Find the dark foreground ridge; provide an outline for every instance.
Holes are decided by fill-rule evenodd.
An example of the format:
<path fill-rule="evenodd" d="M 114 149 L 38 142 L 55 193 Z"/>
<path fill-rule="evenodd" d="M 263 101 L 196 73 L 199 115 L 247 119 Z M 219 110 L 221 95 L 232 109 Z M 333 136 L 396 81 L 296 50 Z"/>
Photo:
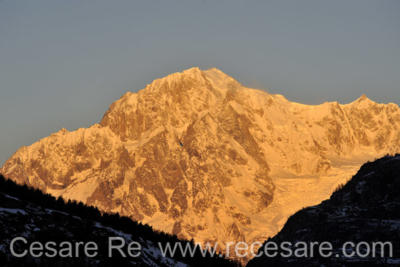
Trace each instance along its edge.
<path fill-rule="evenodd" d="M 249 261 L 248 267 L 259 266 L 400 266 L 400 155 L 387 156 L 373 162 L 364 164 L 355 176 L 345 185 L 337 189 L 329 199 L 316 206 L 306 208 L 298 212 L 289 218 L 283 229 L 274 237 L 268 240 L 259 251 L 262 251 L 268 242 L 274 242 L 281 245 L 285 240 L 294 244 L 303 241 L 307 243 L 318 241 L 327 241 L 331 243 L 333 248 L 332 256 L 327 258 L 321 256 L 317 251 L 313 257 L 298 257 L 294 256 L 288 257 L 268 257 L 264 255 Z M 366 244 L 360 246 L 360 251 L 363 256 L 344 257 L 342 247 L 348 241 L 357 242 L 366 242 L 370 244 L 381 241 L 385 242 L 390 241 L 393 245 L 393 254 L 390 258 L 388 246 L 385 246 L 384 255 L 377 248 L 375 257 L 372 256 L 372 245 L 370 245 L 371 252 L 368 256 Z M 352 253 L 346 250 L 347 255 Z"/>
<path fill-rule="evenodd" d="M 163 257 L 161 252 L 159 243 L 164 247 L 168 243 L 173 247 L 175 243 L 180 243 L 184 249 L 186 246 L 195 247 L 192 241 L 180 240 L 175 236 L 155 231 L 149 226 L 138 223 L 126 217 L 121 217 L 117 214 L 100 213 L 97 208 L 85 206 L 84 204 L 70 201 L 66 202 L 61 198 L 55 198 L 38 190 L 16 184 L 0 175 L 0 266 L 133 266 L 237 266 L 237 264 L 224 258 L 220 255 L 211 256 L 208 252 L 205 257 L 198 248 L 192 258 L 189 254 L 184 257 L 178 248 L 175 255 Z M 55 246 L 58 251 L 57 257 L 33 257 L 28 254 L 20 258 L 13 256 L 10 250 L 10 243 L 16 237 L 24 237 L 29 243 L 25 244 L 21 241 L 16 242 L 14 247 L 17 253 L 23 253 L 33 241 L 38 241 L 43 244 L 52 241 L 59 245 L 64 241 L 73 243 L 94 241 L 98 246 L 98 254 L 94 257 L 86 257 L 82 245 L 79 250 L 79 257 L 75 252 L 74 246 L 72 258 L 66 249 L 62 253 L 59 246 Z M 122 256 L 116 249 L 110 258 L 108 253 L 109 245 L 109 237 L 122 237 L 126 242 L 126 246 L 122 249 L 127 257 Z M 140 256 L 136 257 L 129 256 L 127 252 L 127 246 L 134 241 L 141 245 Z M 52 251 L 44 249 L 43 252 L 53 253 Z M 114 241 L 118 244 L 123 241 Z"/>

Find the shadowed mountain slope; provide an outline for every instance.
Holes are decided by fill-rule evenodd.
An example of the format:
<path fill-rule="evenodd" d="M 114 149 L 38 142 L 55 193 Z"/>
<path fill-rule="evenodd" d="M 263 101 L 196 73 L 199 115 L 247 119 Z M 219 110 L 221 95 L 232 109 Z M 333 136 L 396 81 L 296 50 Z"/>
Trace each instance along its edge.
<path fill-rule="evenodd" d="M 392 157 L 387 156 L 376 161 L 364 164 L 359 171 L 347 184 L 340 188 L 327 200 L 316 206 L 305 208 L 289 218 L 282 230 L 274 237 L 268 240 L 264 245 L 270 242 L 280 243 L 288 241 L 294 244 L 302 241 L 307 243 L 329 241 L 333 246 L 333 256 L 328 258 L 320 257 L 317 249 L 314 258 L 296 257 L 267 257 L 263 256 L 250 261 L 248 266 L 365 266 L 399 266 L 400 262 L 400 155 Z M 358 242 L 367 242 L 371 248 L 369 253 L 366 245 L 360 246 L 361 255 L 347 257 L 340 248 L 348 241 L 354 242 L 356 246 Z M 383 256 L 378 245 L 375 250 L 375 257 L 373 257 L 373 242 L 391 242 L 393 247 L 393 255 L 390 256 L 389 245 L 385 245 Z M 347 254 L 356 253 L 356 247 L 346 247 L 350 251 L 346 250 Z M 259 250 L 264 252 L 264 246 Z"/>

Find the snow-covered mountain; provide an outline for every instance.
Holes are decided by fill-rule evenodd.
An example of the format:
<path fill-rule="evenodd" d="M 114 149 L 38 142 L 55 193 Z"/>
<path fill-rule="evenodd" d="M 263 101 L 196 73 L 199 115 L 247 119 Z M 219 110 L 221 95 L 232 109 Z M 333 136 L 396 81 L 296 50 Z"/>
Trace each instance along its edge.
<path fill-rule="evenodd" d="M 365 160 L 400 151 L 400 107 L 395 104 L 378 104 L 363 96 L 351 103 L 344 105 L 334 102 L 313 106 L 291 102 L 281 95 L 275 95 L 259 90 L 247 88 L 218 69 L 203 70 L 192 68 L 154 81 L 136 93 L 128 92 L 110 106 L 99 124 L 72 132 L 63 129 L 27 147 L 22 147 L 5 163 L 0 172 L 19 183 L 33 186 L 53 195 L 85 202 L 108 212 L 116 212 L 151 225 L 157 229 L 200 242 L 261 241 L 278 232 L 290 215 L 302 207 L 316 204 L 328 197 L 337 185 L 347 180 Z"/>

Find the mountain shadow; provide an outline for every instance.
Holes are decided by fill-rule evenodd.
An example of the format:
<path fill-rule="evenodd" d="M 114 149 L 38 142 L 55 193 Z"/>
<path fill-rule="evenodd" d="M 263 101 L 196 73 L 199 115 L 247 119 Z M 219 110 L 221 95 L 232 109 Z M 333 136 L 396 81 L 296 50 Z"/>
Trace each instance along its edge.
<path fill-rule="evenodd" d="M 355 176 L 345 185 L 338 188 L 329 199 L 318 205 L 306 208 L 298 212 L 289 218 L 283 229 L 274 237 L 267 240 L 258 252 L 265 254 L 255 258 L 248 263 L 248 267 L 259 266 L 400 266 L 400 155 L 384 157 L 375 161 L 364 164 Z M 304 246 L 304 242 L 309 245 L 312 241 L 321 243 L 326 241 L 332 245 L 331 255 L 326 257 L 328 250 L 320 252 L 314 250 L 314 255 L 309 254 L 312 249 L 308 249 L 308 256 L 301 250 L 289 256 L 287 252 L 281 250 L 283 242 L 290 242 L 291 245 L 283 245 L 295 251 Z M 271 251 L 273 241 L 277 244 L 279 253 L 275 256 Z M 345 246 L 346 242 L 354 242 Z M 268 250 L 268 256 L 263 252 Z"/>

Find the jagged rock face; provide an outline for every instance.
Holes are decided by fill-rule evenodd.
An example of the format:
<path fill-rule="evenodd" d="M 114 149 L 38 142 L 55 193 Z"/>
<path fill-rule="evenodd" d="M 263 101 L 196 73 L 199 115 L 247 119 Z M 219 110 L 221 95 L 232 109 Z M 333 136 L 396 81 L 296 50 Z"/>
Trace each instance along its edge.
<path fill-rule="evenodd" d="M 260 224 L 274 199 L 274 178 L 282 176 L 316 176 L 329 175 L 340 160 L 395 152 L 400 150 L 400 108 L 394 104 L 376 104 L 364 96 L 351 104 L 326 103 L 316 106 L 309 106 L 290 102 L 280 95 L 272 95 L 263 91 L 245 88 L 232 78 L 216 69 L 202 71 L 196 67 L 180 73 L 176 73 L 155 81 L 136 93 L 127 93 L 110 106 L 100 123 L 88 128 L 70 132 L 64 129 L 27 147 L 20 148 L 4 165 L 1 170 L 4 175 L 20 183 L 31 185 L 54 195 L 79 200 L 107 211 L 117 212 L 152 225 L 158 229 L 196 240 L 217 242 L 264 240 L 268 225 Z"/>

